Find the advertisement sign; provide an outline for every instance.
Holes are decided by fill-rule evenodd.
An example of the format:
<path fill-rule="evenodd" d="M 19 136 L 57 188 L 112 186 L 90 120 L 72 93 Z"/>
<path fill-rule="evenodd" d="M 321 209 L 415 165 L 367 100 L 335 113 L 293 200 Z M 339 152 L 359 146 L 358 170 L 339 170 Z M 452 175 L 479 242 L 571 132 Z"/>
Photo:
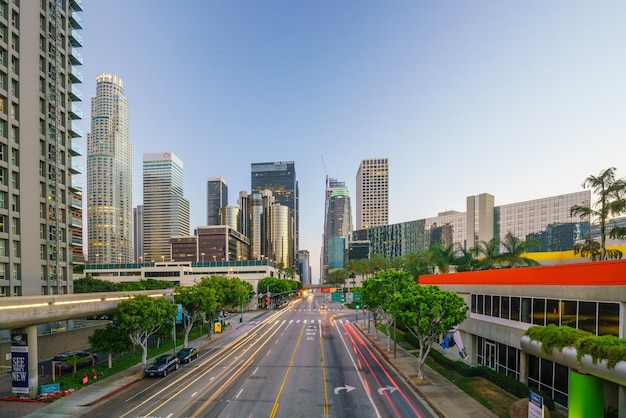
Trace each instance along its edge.
<path fill-rule="evenodd" d="M 28 353 L 27 334 L 11 334 L 11 345 L 12 389 L 12 393 L 22 393 L 29 394 L 28 385 Z"/>
<path fill-rule="evenodd" d="M 543 418 L 543 397 L 533 391 L 529 391 L 529 397 L 528 418 Z"/>

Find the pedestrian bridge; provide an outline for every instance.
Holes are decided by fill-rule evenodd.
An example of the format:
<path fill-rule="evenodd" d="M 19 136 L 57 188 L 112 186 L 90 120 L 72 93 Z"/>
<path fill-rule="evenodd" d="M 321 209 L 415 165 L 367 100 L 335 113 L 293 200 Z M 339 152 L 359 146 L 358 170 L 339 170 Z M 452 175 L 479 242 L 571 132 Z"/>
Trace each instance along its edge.
<path fill-rule="evenodd" d="M 118 304 L 123 300 L 142 294 L 151 297 L 172 297 L 174 289 L 160 290 L 92 293 L 60 295 L 34 296 L 0 298 L 0 329 L 11 329 L 20 328 L 52 322 L 103 315 L 116 312 Z"/>

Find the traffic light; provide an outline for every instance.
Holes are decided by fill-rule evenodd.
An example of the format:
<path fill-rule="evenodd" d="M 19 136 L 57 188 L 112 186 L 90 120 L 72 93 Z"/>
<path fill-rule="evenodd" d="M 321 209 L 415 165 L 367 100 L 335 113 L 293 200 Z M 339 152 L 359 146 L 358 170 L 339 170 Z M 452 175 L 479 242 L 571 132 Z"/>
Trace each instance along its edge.
<path fill-rule="evenodd" d="M 342 294 L 341 299 L 341 301 L 342 303 L 346 301 L 345 295 Z"/>
<path fill-rule="evenodd" d="M 361 303 L 357 302 L 355 304 L 355 309 L 360 309 L 360 304 Z"/>

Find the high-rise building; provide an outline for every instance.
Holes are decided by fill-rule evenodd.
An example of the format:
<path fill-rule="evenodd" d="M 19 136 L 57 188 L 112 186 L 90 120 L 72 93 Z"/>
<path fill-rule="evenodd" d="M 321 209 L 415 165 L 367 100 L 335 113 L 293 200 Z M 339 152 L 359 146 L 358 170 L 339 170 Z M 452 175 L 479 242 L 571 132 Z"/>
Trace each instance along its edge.
<path fill-rule="evenodd" d="M 124 93 L 123 81 L 115 75 L 103 73 L 96 77 L 96 94 L 91 100 L 91 131 L 87 135 L 87 216 L 88 258 L 91 263 L 129 263 L 134 259 L 132 225 L 133 210 L 132 203 L 132 146 L 129 133 L 129 105 Z"/>
<path fill-rule="evenodd" d="M 207 226 L 219 225 L 219 215 L 220 209 L 225 208 L 228 204 L 228 187 L 224 179 L 217 177 L 215 178 L 211 178 L 207 180 Z"/>
<path fill-rule="evenodd" d="M 298 252 L 299 222 L 299 198 L 298 183 L 296 178 L 295 163 L 292 161 L 288 162 L 251 163 L 251 189 L 252 193 L 259 193 L 266 188 L 271 191 L 277 203 L 288 208 L 288 220 L 289 224 L 288 228 L 289 242 L 287 249 L 289 253 L 285 255 L 285 267 L 296 270 L 297 266 L 296 260 Z"/>
<path fill-rule="evenodd" d="M 349 193 L 345 183 L 331 178 L 327 178 L 326 191 L 324 230 L 321 274 L 322 283 L 324 283 L 328 277 L 329 268 L 344 268 L 346 249 L 338 246 L 342 243 L 347 246 L 348 237 L 352 229 L 351 207 Z M 329 263 L 330 255 L 331 241 L 333 245 L 332 251 L 333 257 L 333 263 Z M 343 240 L 337 239 L 332 239 L 335 237 L 343 237 Z"/>
<path fill-rule="evenodd" d="M 301 282 L 305 285 L 309 285 L 312 284 L 311 270 L 310 261 L 310 254 L 308 250 L 300 250 L 298 257 L 298 274 L 300 277 Z"/>
<path fill-rule="evenodd" d="M 367 229 L 373 227 L 387 225 L 389 216 L 389 170 L 387 158 L 363 159 L 357 172 L 356 185 L 357 190 L 356 225 L 356 230 Z"/>
<path fill-rule="evenodd" d="M 134 259 L 136 263 L 144 263 L 143 236 L 143 205 L 138 205 L 133 211 L 133 239 L 134 243 L 133 247 L 134 253 Z"/>
<path fill-rule="evenodd" d="M 76 160 L 82 153 L 77 141 L 83 134 L 74 121 L 82 118 L 82 112 L 74 103 L 82 100 L 82 94 L 75 84 L 82 82 L 82 76 L 76 67 L 82 64 L 82 56 L 77 52 L 83 43 L 78 31 L 83 28 L 79 13 L 82 9 L 82 2 L 34 1 L 1 1 L 0 6 L 0 52 L 2 91 L 0 95 L 0 180 L 1 185 L 0 196 L 0 244 L 3 256 L 0 261 L 0 295 L 8 297 L 72 293 L 72 265 L 75 260 L 82 263 L 82 188 L 73 176 L 83 172 Z"/>
<path fill-rule="evenodd" d="M 190 229 L 190 212 L 189 201 L 183 197 L 183 162 L 172 153 L 167 152 L 161 153 L 147 153 L 143 155 L 143 209 L 144 262 L 154 261 L 158 262 L 171 260 L 171 253 L 170 238 L 177 236 L 188 236 Z"/>

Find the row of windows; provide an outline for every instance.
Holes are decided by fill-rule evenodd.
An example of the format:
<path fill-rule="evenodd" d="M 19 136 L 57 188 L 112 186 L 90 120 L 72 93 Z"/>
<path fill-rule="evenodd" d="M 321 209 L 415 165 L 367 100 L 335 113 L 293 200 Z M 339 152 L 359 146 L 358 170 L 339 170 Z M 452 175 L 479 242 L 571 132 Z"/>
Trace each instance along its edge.
<path fill-rule="evenodd" d="M 619 303 L 538 298 L 491 295 L 471 294 L 471 312 L 478 314 L 543 326 L 552 324 L 580 329 L 598 335 L 610 335 L 619 336 L 619 319 L 620 307 Z"/>

